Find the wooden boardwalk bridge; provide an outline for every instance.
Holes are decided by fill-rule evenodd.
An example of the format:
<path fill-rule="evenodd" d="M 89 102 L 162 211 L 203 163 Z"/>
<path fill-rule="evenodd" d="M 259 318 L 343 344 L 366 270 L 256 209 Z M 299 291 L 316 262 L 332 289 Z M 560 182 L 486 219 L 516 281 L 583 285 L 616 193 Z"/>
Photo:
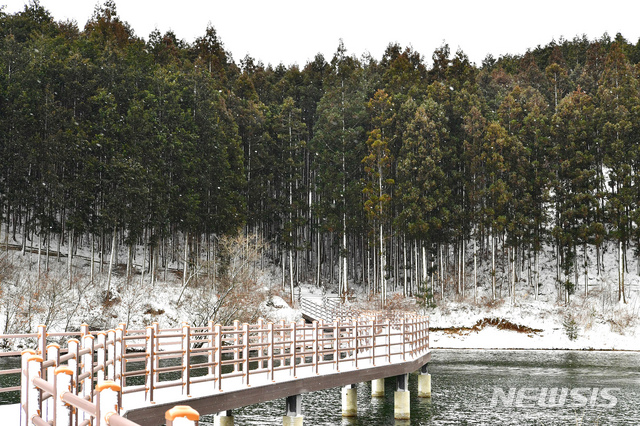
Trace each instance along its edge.
<path fill-rule="evenodd" d="M 372 388 L 373 394 L 380 388 L 379 379 L 396 376 L 396 418 L 409 418 L 408 374 L 421 369 L 419 392 L 430 395 L 430 379 L 425 368 L 430 359 L 428 317 L 402 312 L 343 312 L 330 322 L 317 314 L 326 307 L 311 306 L 306 301 L 305 317 L 312 322 L 273 323 L 260 320 L 255 324 L 235 324 L 227 326 L 211 323 L 201 328 L 183 324 L 180 328 L 160 329 L 156 323 L 142 330 L 128 330 L 123 323 L 117 329 L 91 332 L 85 324 L 79 333 L 53 333 L 40 325 L 37 333 L 28 335 L 0 335 L 0 339 L 33 339 L 36 343 L 33 348 L 21 352 L 22 368 L 1 372 L 21 375 L 20 386 L 0 388 L 0 392 L 20 390 L 19 425 L 127 426 L 172 424 L 173 418 L 195 421 L 203 414 L 219 414 L 216 422 L 222 425 L 234 424 L 230 410 L 273 399 L 288 398 L 283 424 L 302 424 L 300 397 L 303 393 L 343 386 L 343 415 L 354 415 L 357 411 L 354 384 L 368 380 L 379 381 Z M 64 342 L 63 347 L 51 342 L 55 339 Z"/>

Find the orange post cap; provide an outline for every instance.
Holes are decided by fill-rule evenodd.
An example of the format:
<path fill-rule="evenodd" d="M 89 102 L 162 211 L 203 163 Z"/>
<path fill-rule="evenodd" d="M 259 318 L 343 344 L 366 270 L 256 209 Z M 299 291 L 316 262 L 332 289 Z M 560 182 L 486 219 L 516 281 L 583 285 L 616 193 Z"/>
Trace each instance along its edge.
<path fill-rule="evenodd" d="M 188 406 L 183 406 L 179 405 L 172 408 L 165 413 L 165 419 L 172 421 L 179 417 L 185 417 L 189 420 L 194 421 L 199 421 L 200 416 L 198 412 L 192 408 Z"/>

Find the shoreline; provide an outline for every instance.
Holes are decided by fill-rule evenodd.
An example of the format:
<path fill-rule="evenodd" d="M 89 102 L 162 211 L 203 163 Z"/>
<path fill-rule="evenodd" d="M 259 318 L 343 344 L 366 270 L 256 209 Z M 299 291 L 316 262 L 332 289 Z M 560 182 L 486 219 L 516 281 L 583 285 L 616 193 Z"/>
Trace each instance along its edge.
<path fill-rule="evenodd" d="M 612 349 L 610 348 L 606 349 L 584 348 L 511 348 L 489 347 L 484 348 L 478 347 L 474 348 L 470 347 L 469 348 L 455 347 L 430 347 L 431 351 L 481 351 L 487 350 L 492 351 L 550 351 L 585 352 L 627 352 L 631 353 L 633 352 L 640 353 L 640 349 Z"/>

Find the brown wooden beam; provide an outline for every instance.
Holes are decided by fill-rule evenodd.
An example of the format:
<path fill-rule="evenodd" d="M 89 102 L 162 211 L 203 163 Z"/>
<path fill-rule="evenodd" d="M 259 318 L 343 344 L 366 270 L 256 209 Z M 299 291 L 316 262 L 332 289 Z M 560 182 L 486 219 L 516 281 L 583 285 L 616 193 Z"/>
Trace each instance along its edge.
<path fill-rule="evenodd" d="M 202 415 L 211 414 L 290 396 L 358 383 L 383 378 L 407 374 L 416 371 L 431 360 L 431 351 L 418 358 L 407 362 L 340 372 L 336 372 L 257 386 L 253 386 L 238 390 L 224 391 L 210 396 L 196 397 L 183 401 Z M 154 426 L 163 424 L 165 420 L 165 412 L 180 402 L 176 401 L 155 404 L 130 410 L 123 415 L 128 419 L 144 426 Z"/>

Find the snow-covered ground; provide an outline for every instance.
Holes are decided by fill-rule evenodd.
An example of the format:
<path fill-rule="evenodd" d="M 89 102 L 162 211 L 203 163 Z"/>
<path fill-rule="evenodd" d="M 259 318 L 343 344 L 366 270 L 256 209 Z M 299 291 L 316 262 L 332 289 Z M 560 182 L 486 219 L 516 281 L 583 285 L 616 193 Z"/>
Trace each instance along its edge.
<path fill-rule="evenodd" d="M 430 316 L 430 344 L 432 349 L 444 348 L 541 349 L 618 350 L 640 350 L 640 330 L 638 322 L 638 313 L 637 296 L 628 305 L 614 305 L 609 312 L 596 308 L 598 301 L 595 296 L 590 298 L 577 297 L 568 308 L 558 304 L 542 301 L 525 301 L 512 306 L 507 302 L 491 309 L 480 305 L 465 303 L 448 303 L 435 309 Z"/>
<path fill-rule="evenodd" d="M 492 302 L 490 295 L 490 274 L 488 262 L 479 268 L 477 302 L 473 301 L 472 270 L 467 281 L 467 297 L 463 302 L 454 296 L 441 300 L 436 293 L 435 308 L 425 310 L 430 317 L 430 340 L 432 348 L 559 349 L 594 350 L 640 350 L 640 279 L 637 262 L 630 249 L 625 280 L 626 304 L 618 300 L 618 275 L 617 252 L 611 248 L 605 252 L 603 266 L 599 274 L 595 270 L 595 264 L 588 272 L 588 295 L 585 294 L 583 273 L 578 278 L 578 285 L 568 304 L 558 293 L 555 261 L 548 257 L 541 260 L 539 297 L 534 298 L 532 285 L 528 285 L 524 272 L 516 284 L 516 301 L 509 297 L 506 286 L 502 288 L 503 298 Z M 594 263 L 595 254 L 592 250 L 589 254 L 590 264 Z M 496 326 L 492 324 L 502 323 L 507 326 Z"/>
<path fill-rule="evenodd" d="M 104 301 L 107 278 L 106 268 L 90 282 L 90 253 L 86 246 L 79 249 L 73 265 L 73 282 L 68 283 L 66 257 L 49 259 L 49 273 L 37 279 L 37 255 L 10 250 L 8 254 L 1 253 L 12 267 L 11 275 L 2 282 L 0 308 L 0 332 L 32 332 L 38 324 L 46 322 L 53 330 L 77 329 L 84 321 L 93 329 L 109 329 L 124 321 L 129 328 L 141 328 L 157 321 L 161 328 L 173 327 L 185 321 L 195 324 L 213 318 L 217 321 L 232 320 L 241 314 L 246 318 L 293 321 L 301 318 L 300 310 L 290 307 L 289 285 L 283 285 L 281 268 L 270 266 L 259 272 L 253 286 L 238 294 L 216 313 L 203 312 L 216 304 L 221 293 L 207 283 L 182 285 L 180 261 L 173 264 L 166 274 L 162 271 L 157 282 L 150 284 L 148 275 L 140 276 L 141 253 L 137 253 L 133 276 L 127 281 L 122 264 L 114 273 L 110 287 L 112 295 L 110 303 Z M 567 306 L 558 296 L 555 260 L 548 255 L 540 260 L 540 294 L 536 301 L 533 295 L 533 286 L 526 282 L 527 273 L 519 272 L 515 302 L 508 295 L 508 273 L 503 264 L 496 277 L 504 297 L 492 302 L 489 297 L 490 281 L 489 260 L 479 261 L 477 303 L 473 299 L 473 261 L 471 257 L 467 263 L 466 298 L 456 295 L 450 282 L 443 299 L 436 285 L 434 307 L 427 309 L 389 294 L 388 299 L 406 308 L 418 310 L 431 317 L 431 344 L 432 348 L 592 349 L 640 350 L 640 281 L 636 256 L 629 250 L 629 262 L 625 279 L 627 303 L 619 303 L 617 299 L 618 278 L 617 251 L 612 245 L 605 252 L 601 273 L 594 273 L 595 253 L 590 251 L 589 296 L 584 297 L 584 275 L 578 277 L 579 285 Z M 320 298 L 336 291 L 336 285 L 325 284 L 322 288 L 309 283 L 300 283 L 294 296 L 296 306 L 300 297 Z M 369 307 L 366 302 L 377 298 L 366 294 L 365 288 L 352 285 L 350 303 L 358 307 Z M 12 298 L 21 298 L 23 312 L 16 312 Z M 529 332 L 514 331 L 516 325 L 534 330 Z M 125 247 L 119 253 L 120 264 L 126 259 Z M 503 322 L 512 325 L 506 329 L 492 325 Z M 0 241 L 4 241 L 4 234 L 0 232 Z M 41 270 L 45 266 L 41 256 Z M 484 321 L 484 326 L 473 326 Z"/>

